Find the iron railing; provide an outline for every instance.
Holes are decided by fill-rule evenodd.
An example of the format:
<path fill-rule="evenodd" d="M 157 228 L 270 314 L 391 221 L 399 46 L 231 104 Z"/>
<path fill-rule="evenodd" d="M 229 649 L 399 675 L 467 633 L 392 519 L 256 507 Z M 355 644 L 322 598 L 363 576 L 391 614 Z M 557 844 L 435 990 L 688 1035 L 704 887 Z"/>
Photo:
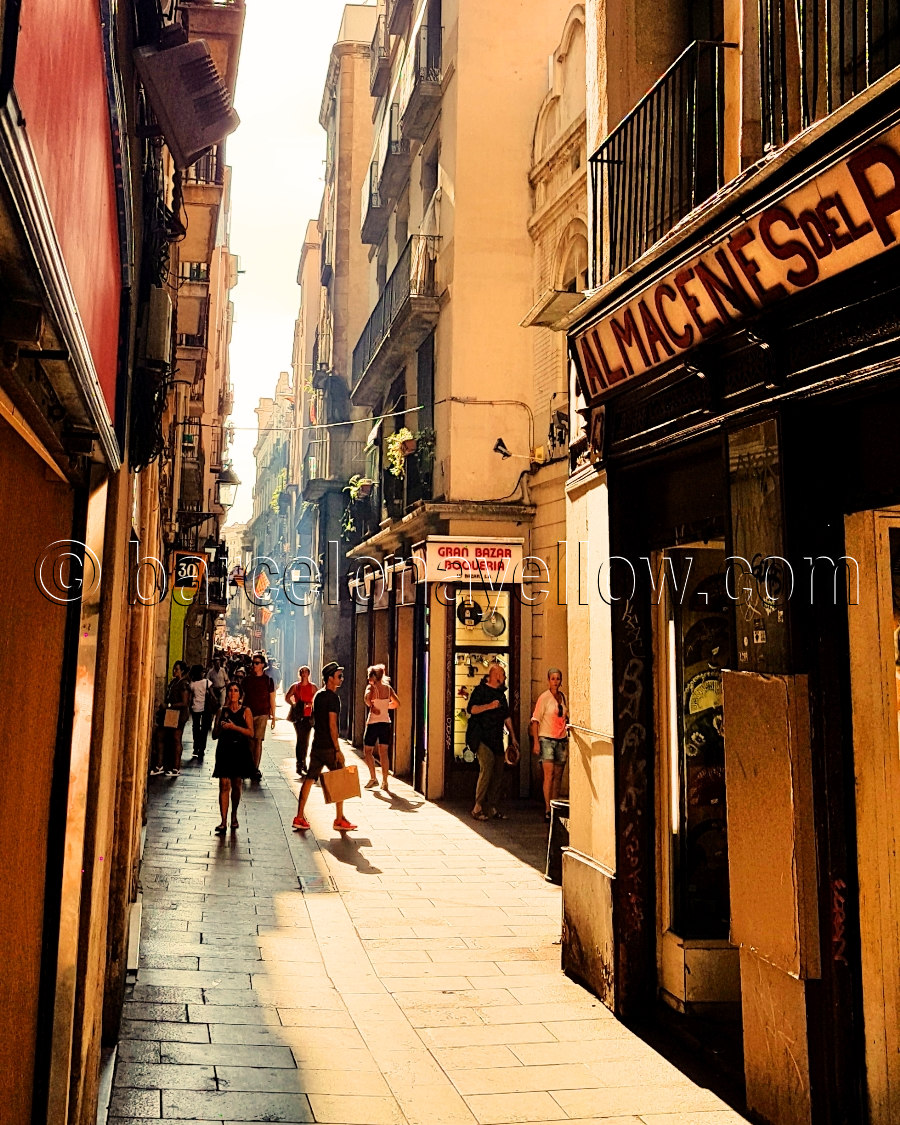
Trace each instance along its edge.
<path fill-rule="evenodd" d="M 406 302 L 412 297 L 432 297 L 436 295 L 435 268 L 439 236 L 414 235 L 408 241 L 354 349 L 352 369 L 353 385 L 355 389 Z"/>
<path fill-rule="evenodd" d="M 417 88 L 422 84 L 440 85 L 442 81 L 442 28 L 423 24 L 410 43 L 401 68 L 398 86 L 398 97 L 401 109 L 401 115 L 406 113 L 407 107 Z"/>
<path fill-rule="evenodd" d="M 224 184 L 224 167 L 219 158 L 218 145 L 186 169 L 184 177 L 186 183 L 213 184 Z"/>
<path fill-rule="evenodd" d="M 370 91 L 374 94 L 383 77 L 388 57 L 386 23 L 386 15 L 378 15 L 376 25 L 370 49 L 371 58 Z"/>
<path fill-rule="evenodd" d="M 329 442 L 327 437 L 312 440 L 308 443 L 304 459 L 304 486 L 313 480 L 328 478 L 329 456 Z"/>
<path fill-rule="evenodd" d="M 178 280 L 181 282 L 192 282 L 205 283 L 209 281 L 209 267 L 208 263 L 204 262 L 180 261 L 178 268 Z"/>
<path fill-rule="evenodd" d="M 724 185 L 724 56 L 735 44 L 697 40 L 688 47 L 627 116 L 613 129 L 590 160 L 594 208 L 595 284 L 614 277 L 664 236 L 678 221 Z"/>
<path fill-rule="evenodd" d="M 900 64 L 900 8 L 895 0 L 821 0 L 808 4 L 796 4 L 789 0 L 759 0 L 760 58 L 763 143 L 768 148 L 780 147 L 803 128 L 831 112 Z"/>

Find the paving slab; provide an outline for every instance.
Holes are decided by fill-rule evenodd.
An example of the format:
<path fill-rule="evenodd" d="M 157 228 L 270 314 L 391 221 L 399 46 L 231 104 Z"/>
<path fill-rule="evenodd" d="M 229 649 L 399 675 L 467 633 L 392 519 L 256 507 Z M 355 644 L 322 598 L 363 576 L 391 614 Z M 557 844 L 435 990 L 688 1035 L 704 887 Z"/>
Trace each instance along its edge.
<path fill-rule="evenodd" d="M 331 829 L 333 814 L 315 788 L 307 810 L 313 830 L 301 837 L 291 831 L 298 785 L 293 776 L 293 732 L 282 722 L 265 747 L 264 784 L 246 787 L 237 833 L 215 838 L 217 786 L 209 765 L 195 765 L 167 784 L 151 781 L 148 801 L 150 820 L 142 870 L 143 926 L 137 983 L 128 986 L 109 1125 L 146 1125 L 151 1121 L 246 1125 L 258 1121 L 321 1122 L 336 1125 L 511 1125 L 515 1122 L 588 1125 L 742 1125 L 744 1118 L 692 1081 L 619 1023 L 599 1001 L 563 975 L 560 968 L 560 891 L 544 882 L 540 866 L 546 836 L 540 816 L 517 810 L 515 824 L 474 824 L 393 781 L 391 799 L 368 792 L 351 809 L 359 831 L 341 839 Z"/>

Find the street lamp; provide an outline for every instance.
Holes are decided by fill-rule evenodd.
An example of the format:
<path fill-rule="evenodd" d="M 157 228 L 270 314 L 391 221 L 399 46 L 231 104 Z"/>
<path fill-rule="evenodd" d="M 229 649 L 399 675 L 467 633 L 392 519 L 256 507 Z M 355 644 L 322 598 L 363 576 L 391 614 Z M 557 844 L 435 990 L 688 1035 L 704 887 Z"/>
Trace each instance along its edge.
<path fill-rule="evenodd" d="M 241 482 L 232 467 L 229 465 L 224 467 L 217 479 L 215 488 L 216 502 L 227 511 L 232 507 L 235 501 L 237 489 Z"/>

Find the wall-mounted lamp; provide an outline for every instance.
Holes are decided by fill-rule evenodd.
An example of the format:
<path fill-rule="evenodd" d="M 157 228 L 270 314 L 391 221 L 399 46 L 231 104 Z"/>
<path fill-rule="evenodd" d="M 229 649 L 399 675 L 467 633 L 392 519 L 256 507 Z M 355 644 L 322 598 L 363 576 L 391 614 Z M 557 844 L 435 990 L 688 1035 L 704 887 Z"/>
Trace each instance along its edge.
<path fill-rule="evenodd" d="M 502 459 L 509 459 L 512 455 L 506 446 L 502 437 L 498 437 L 493 447 L 493 451 L 501 456 Z"/>

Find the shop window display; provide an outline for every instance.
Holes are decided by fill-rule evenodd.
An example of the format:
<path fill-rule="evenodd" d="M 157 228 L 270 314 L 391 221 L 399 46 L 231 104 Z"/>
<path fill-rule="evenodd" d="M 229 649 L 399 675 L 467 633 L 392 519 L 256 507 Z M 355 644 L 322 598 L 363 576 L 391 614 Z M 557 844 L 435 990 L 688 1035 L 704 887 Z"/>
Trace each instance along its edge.
<path fill-rule="evenodd" d="M 474 753 L 465 746 L 465 737 L 468 719 L 467 706 L 472 691 L 486 674 L 490 664 L 496 661 L 506 669 L 508 682 L 510 675 L 510 596 L 508 591 L 494 591 L 464 587 L 458 590 L 455 613 L 453 700 L 453 761 L 455 766 L 477 770 L 478 764 Z"/>

